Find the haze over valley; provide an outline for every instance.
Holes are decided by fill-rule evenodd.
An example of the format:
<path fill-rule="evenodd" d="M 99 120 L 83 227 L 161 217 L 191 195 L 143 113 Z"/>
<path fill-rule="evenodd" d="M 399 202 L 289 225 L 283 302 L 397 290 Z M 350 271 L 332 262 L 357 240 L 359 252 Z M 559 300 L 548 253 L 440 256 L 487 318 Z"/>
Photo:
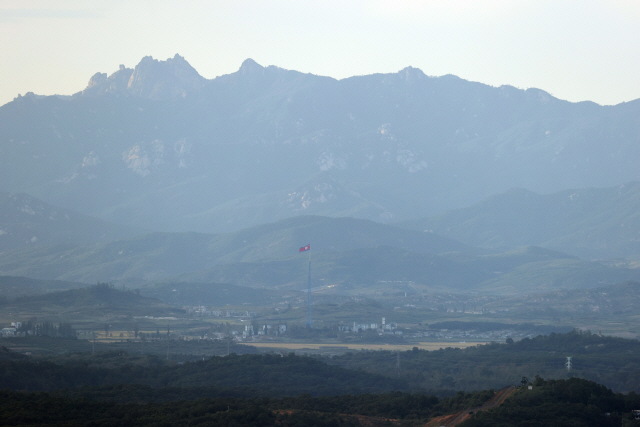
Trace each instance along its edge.
<path fill-rule="evenodd" d="M 546 425 L 637 425 L 638 360 L 640 323 L 640 99 L 607 106 L 588 101 L 569 103 L 541 89 L 489 85 L 408 66 L 396 72 L 332 78 L 244 60 L 237 70 L 208 80 L 178 53 L 164 61 L 146 55 L 134 66 L 96 72 L 75 93 L 45 96 L 27 92 L 0 107 L 0 386 L 5 390 L 0 410 L 20 425 L 61 422 L 56 414 L 73 414 L 69 425 L 93 418 L 97 425 L 127 418 L 143 425 L 198 423 L 205 425 L 511 425 L 519 413 Z M 27 403 L 32 398 L 63 409 L 40 413 Z M 536 405 L 556 408 L 553 417 Z"/>

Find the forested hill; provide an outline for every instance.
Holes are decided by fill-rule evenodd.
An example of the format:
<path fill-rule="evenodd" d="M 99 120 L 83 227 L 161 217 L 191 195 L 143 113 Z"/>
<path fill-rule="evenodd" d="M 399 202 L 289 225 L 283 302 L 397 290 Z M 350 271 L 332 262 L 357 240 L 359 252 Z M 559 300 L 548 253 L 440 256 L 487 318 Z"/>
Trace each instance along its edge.
<path fill-rule="evenodd" d="M 323 395 L 378 393 L 394 390 L 410 390 L 410 385 L 401 380 L 377 374 L 370 374 L 329 365 L 313 358 L 290 355 L 231 355 L 224 357 L 213 357 L 208 360 L 183 364 L 167 363 L 155 356 L 139 357 L 116 353 L 97 357 L 89 355 L 82 357 L 72 357 L 62 363 L 35 360 L 15 362 L 0 361 L 0 389 L 44 391 L 114 384 L 131 384 L 146 385 L 155 388 L 192 388 L 191 394 L 198 397 L 217 396 L 222 389 L 239 396 L 289 396 L 302 394 Z"/>
<path fill-rule="evenodd" d="M 547 380 L 537 377 L 530 382 L 531 387 L 522 387 L 499 407 L 479 412 L 470 416 L 468 420 L 458 425 L 462 427 L 540 427 L 554 426 L 599 427 L 636 426 L 640 423 L 634 419 L 633 411 L 640 407 L 640 397 L 634 393 L 626 395 L 614 393 L 605 387 L 594 382 L 573 378 L 566 380 Z"/>
<path fill-rule="evenodd" d="M 429 390 L 444 389 L 459 390 L 498 389 L 510 384 L 517 384 L 523 375 L 532 378 L 537 375 L 559 379 L 571 377 L 578 377 L 596 381 L 619 392 L 640 391 L 640 378 L 636 374 L 640 369 L 640 341 L 598 335 L 587 332 L 574 331 L 566 334 L 553 334 L 524 339 L 511 344 L 497 343 L 461 349 L 448 348 L 435 351 L 414 350 L 399 353 L 377 352 L 349 353 L 329 359 L 328 363 L 352 369 L 364 369 L 373 373 L 383 373 L 396 372 L 401 378 L 417 387 Z M 565 367 L 566 357 L 572 357 L 572 368 L 569 373 Z M 401 369 L 396 371 L 399 356 Z"/>
<path fill-rule="evenodd" d="M 281 399 L 266 397 L 243 399 L 229 396 L 191 400 L 183 400 L 140 405 L 131 400 L 127 404 L 93 400 L 80 392 L 80 398 L 59 397 L 54 394 L 14 392 L 7 390 L 0 393 L 0 415 L 5 425 L 73 426 L 89 424 L 95 426 L 131 425 L 148 426 L 165 425 L 180 426 L 207 425 L 243 427 L 270 426 L 292 427 L 297 426 L 339 426 L 344 427 L 364 425 L 375 427 L 392 425 L 411 426 L 438 426 L 449 420 L 462 418 L 462 427 L 546 427 L 550 425 L 577 427 L 601 427 L 636 426 L 632 411 L 640 405 L 640 398 L 634 392 L 628 395 L 616 394 L 599 384 L 579 379 L 545 381 L 538 377 L 517 390 L 498 406 L 490 408 L 495 391 L 489 390 L 472 393 L 458 393 L 454 397 L 441 399 L 423 394 L 393 393 L 313 397 L 306 395 Z M 121 397 L 137 396 L 143 390 L 128 385 L 112 390 Z M 169 394 L 179 390 L 164 390 Z M 485 403 L 488 407 L 477 411 Z"/>
<path fill-rule="evenodd" d="M 88 386 L 101 386 L 120 383 L 146 385 L 156 388 L 169 387 L 209 387 L 240 390 L 246 395 L 294 395 L 305 392 L 314 395 L 333 395 L 343 393 L 383 392 L 393 390 L 429 390 L 440 393 L 449 393 L 464 390 L 500 389 L 511 384 L 518 384 L 523 375 L 533 379 L 536 375 L 558 379 L 576 377 L 594 380 L 619 392 L 640 391 L 640 379 L 635 374 L 640 368 L 640 341 L 573 332 L 566 334 L 552 334 L 510 343 L 497 343 L 461 349 L 448 348 L 436 351 L 412 350 L 402 352 L 380 351 L 351 352 L 330 358 L 315 358 L 290 355 L 233 355 L 180 365 L 151 356 L 144 358 L 118 353 L 111 354 L 62 356 L 45 363 L 35 359 L 13 364 L 2 363 L 5 375 L 0 376 L 0 388 L 50 390 Z M 566 372 L 565 363 L 568 356 L 572 356 L 572 371 Z"/>
<path fill-rule="evenodd" d="M 105 283 L 98 284 L 84 288 L 50 292 L 37 295 L 20 296 L 14 299 L 7 299 L 0 302 L 5 310 L 18 311 L 57 311 L 63 313 L 73 312 L 76 316 L 80 313 L 95 315 L 101 313 L 115 313 L 130 314 L 132 310 L 145 315 L 153 314 L 174 315 L 185 311 L 162 302 L 158 299 L 142 296 L 138 290 L 117 289 L 112 285 Z"/>

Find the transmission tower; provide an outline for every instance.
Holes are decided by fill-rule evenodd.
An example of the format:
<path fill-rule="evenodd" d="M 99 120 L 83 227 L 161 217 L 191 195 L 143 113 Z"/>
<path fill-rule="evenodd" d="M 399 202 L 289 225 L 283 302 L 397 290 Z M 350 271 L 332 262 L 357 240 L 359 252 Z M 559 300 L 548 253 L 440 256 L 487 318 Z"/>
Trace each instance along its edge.
<path fill-rule="evenodd" d="M 567 372 L 570 372 L 572 368 L 572 357 L 566 357 L 565 368 L 566 366 Z"/>

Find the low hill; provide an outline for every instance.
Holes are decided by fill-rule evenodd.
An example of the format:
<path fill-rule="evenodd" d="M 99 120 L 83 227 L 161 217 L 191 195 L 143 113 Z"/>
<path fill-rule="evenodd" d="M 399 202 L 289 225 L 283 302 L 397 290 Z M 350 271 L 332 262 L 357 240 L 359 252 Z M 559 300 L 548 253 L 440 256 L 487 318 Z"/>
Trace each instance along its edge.
<path fill-rule="evenodd" d="M 224 389 L 248 396 L 294 396 L 304 393 L 323 395 L 374 393 L 396 390 L 410 390 L 406 382 L 378 374 L 370 374 L 329 365 L 309 357 L 296 356 L 292 353 L 286 356 L 278 354 L 256 355 L 237 355 L 233 353 L 225 357 L 213 357 L 205 361 L 181 364 L 167 363 L 156 357 L 143 358 L 124 355 L 128 360 L 118 353 L 110 355 L 115 361 L 103 360 L 87 356 L 83 358 L 77 357 L 62 364 L 40 363 L 36 360 L 28 360 L 14 366 L 11 374 L 0 376 L 0 388 L 40 391 L 112 384 L 135 384 L 146 385 L 156 388 L 166 387 L 181 388 L 200 388 L 212 394 Z"/>
<path fill-rule="evenodd" d="M 141 296 L 139 291 L 129 291 L 117 289 L 105 283 L 100 283 L 96 285 L 84 288 L 48 293 L 41 295 L 24 296 L 5 303 L 5 309 L 13 311 L 37 311 L 41 313 L 52 312 L 59 316 L 72 312 L 73 314 L 86 313 L 96 314 L 104 312 L 114 313 L 135 311 L 139 314 L 175 311 L 172 307 L 154 298 Z"/>
<path fill-rule="evenodd" d="M 118 225 L 77 213 L 71 210 L 56 207 L 23 193 L 16 194 L 0 192 L 0 253 L 11 249 L 41 245 L 68 244 L 87 244 L 125 238 L 144 233 L 142 230 L 134 227 Z"/>
<path fill-rule="evenodd" d="M 469 412 L 463 423 L 457 425 L 461 427 L 485 427 L 508 426 L 513 427 L 574 426 L 589 427 L 638 425 L 633 413 L 640 401 L 635 393 L 630 395 L 616 394 L 606 387 L 591 381 L 575 378 L 564 380 L 545 380 L 541 377 L 531 378 L 531 388 L 522 386 L 498 407 L 474 413 Z"/>
<path fill-rule="evenodd" d="M 527 245 L 541 246 L 586 258 L 604 258 L 629 257 L 640 253 L 640 182 L 632 182 L 614 187 L 577 189 L 542 195 L 521 189 L 514 189 L 487 199 L 468 208 L 452 210 L 442 215 L 396 224 L 410 229 L 428 231 L 458 240 L 469 245 L 502 250 Z"/>
<path fill-rule="evenodd" d="M 80 288 L 88 286 L 84 283 L 55 280 L 41 280 L 24 277 L 8 276 L 0 276 L 0 296 L 10 299 L 23 296 L 43 294 L 49 292 Z"/>
<path fill-rule="evenodd" d="M 542 318 L 548 316 L 556 317 L 558 312 L 564 315 L 589 314 L 594 317 L 599 316 L 612 321 L 621 316 L 633 316 L 640 315 L 640 282 L 634 281 L 626 281 L 612 285 L 587 289 L 568 289 L 504 299 L 488 304 L 488 310 L 500 310 L 508 307 L 512 313 L 529 314 Z"/>
<path fill-rule="evenodd" d="M 433 351 L 415 349 L 400 353 L 401 367 L 400 378 L 417 388 L 427 389 L 475 390 L 492 388 L 499 389 L 507 385 L 518 384 L 523 376 L 533 378 L 537 375 L 547 378 L 561 379 L 571 377 L 578 377 L 598 382 L 619 392 L 638 392 L 640 388 L 640 379 L 635 373 L 639 368 L 640 341 L 599 335 L 584 332 L 574 331 L 566 334 L 553 333 L 549 335 L 523 339 L 510 344 L 494 343 L 461 349 L 449 348 Z M 395 371 L 397 376 L 397 354 L 389 351 L 357 352 L 326 359 L 328 363 L 351 369 L 363 369 L 369 372 L 387 374 Z M 565 366 L 567 356 L 573 357 L 572 371 L 568 373 Z"/>
<path fill-rule="evenodd" d="M 155 284 L 141 289 L 141 294 L 152 298 L 156 298 L 164 302 L 178 306 L 189 305 L 205 305 L 219 307 L 227 305 L 238 305 L 249 304 L 255 306 L 265 306 L 280 300 L 283 294 L 269 289 L 255 289 L 224 283 L 172 282 Z"/>
<path fill-rule="evenodd" d="M 640 270 L 614 267 L 595 261 L 583 261 L 569 258 L 546 261 L 534 262 L 519 265 L 508 271 L 503 272 L 484 282 L 475 289 L 480 291 L 504 295 L 539 293 L 557 290 L 580 289 L 599 287 L 616 284 L 628 280 L 640 280 Z"/>

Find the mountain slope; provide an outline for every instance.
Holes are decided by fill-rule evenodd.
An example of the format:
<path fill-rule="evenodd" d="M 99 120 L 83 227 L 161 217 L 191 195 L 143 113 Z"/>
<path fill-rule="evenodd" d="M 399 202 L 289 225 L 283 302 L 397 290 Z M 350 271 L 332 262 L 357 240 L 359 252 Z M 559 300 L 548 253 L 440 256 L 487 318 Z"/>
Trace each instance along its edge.
<path fill-rule="evenodd" d="M 502 194 L 491 197 L 471 207 L 450 211 L 441 215 L 397 224 L 410 229 L 427 230 L 456 239 L 470 245 L 498 249 L 512 248 L 524 245 L 537 245 L 585 257 L 629 257 L 640 253 L 640 182 L 631 182 L 620 186 L 604 188 L 592 188 L 569 190 L 547 195 L 541 195 L 521 189 L 514 189 Z"/>
<path fill-rule="evenodd" d="M 286 259 L 297 255 L 299 246 L 311 243 L 314 254 L 329 251 L 348 251 L 385 245 L 422 254 L 433 254 L 455 251 L 475 252 L 475 250 L 448 239 L 433 234 L 401 229 L 368 221 L 348 218 L 297 217 L 232 233 L 215 235 L 195 233 L 154 233 L 126 240 L 113 241 L 86 246 L 63 245 L 20 249 L 4 252 L 0 258 L 0 273 L 14 275 L 23 275 L 39 278 L 63 278 L 86 282 L 132 279 L 153 280 L 172 277 L 206 269 L 225 264 L 260 262 Z"/>
<path fill-rule="evenodd" d="M 84 246 L 40 246 L 7 251 L 0 256 L 0 274 L 93 283 L 97 281 L 143 286 L 174 282 L 203 283 L 221 283 L 259 288 L 303 289 L 307 286 L 308 257 L 298 253 L 298 247 L 310 243 L 312 248 L 312 286 L 340 293 L 393 292 L 396 283 L 409 284 L 430 292 L 456 292 L 479 291 L 498 294 L 517 294 L 538 291 L 595 287 L 627 280 L 640 280 L 640 270 L 583 261 L 565 254 L 541 248 L 527 247 L 501 254 L 485 253 L 434 234 L 401 229 L 364 220 L 345 218 L 297 217 L 228 234 L 212 235 L 196 233 L 154 233 L 126 240 L 113 241 Z M 173 289 L 188 291 L 189 286 L 183 283 L 166 289 L 156 286 L 153 295 L 173 293 Z"/>
<path fill-rule="evenodd" d="M 42 201 L 24 194 L 0 193 L 0 252 L 16 248 L 40 245 L 67 244 L 86 244 L 96 242 L 120 239 L 144 233 L 143 230 L 133 227 L 116 225 L 69 210 L 52 206 Z"/>
<path fill-rule="evenodd" d="M 4 298 L 11 299 L 18 297 L 43 294 L 49 292 L 60 291 L 85 287 L 86 284 L 75 282 L 69 282 L 53 280 L 41 280 L 24 277 L 14 276 L 0 276 L 0 296 Z"/>
<path fill-rule="evenodd" d="M 222 232 L 303 214 L 337 216 L 350 215 L 384 222 L 422 217 L 473 203 L 514 186 L 544 193 L 578 187 L 615 185 L 638 178 L 635 161 L 640 155 L 637 137 L 640 132 L 640 101 L 610 107 L 561 101 L 538 89 L 521 90 L 508 86 L 492 87 L 451 76 L 430 77 L 411 66 L 397 73 L 368 75 L 337 80 L 245 61 L 237 72 L 210 80 L 203 79 L 183 58 L 177 56 L 164 62 L 145 57 L 134 69 L 123 67 L 110 76 L 95 74 L 86 89 L 67 99 L 28 94 L 0 107 L 0 190 L 32 194 L 51 203 L 115 222 L 166 231 Z"/>

